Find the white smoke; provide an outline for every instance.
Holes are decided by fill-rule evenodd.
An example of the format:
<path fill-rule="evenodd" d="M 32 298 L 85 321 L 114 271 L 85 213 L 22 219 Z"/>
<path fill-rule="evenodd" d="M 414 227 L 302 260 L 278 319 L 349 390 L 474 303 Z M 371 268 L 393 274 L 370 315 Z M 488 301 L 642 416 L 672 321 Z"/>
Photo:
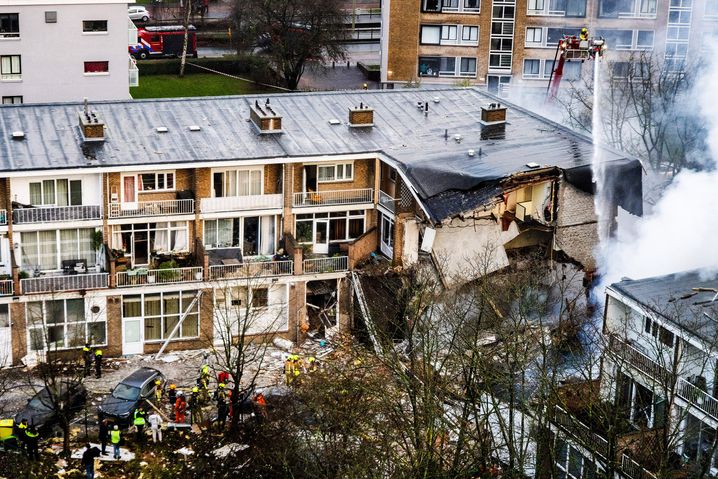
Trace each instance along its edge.
<path fill-rule="evenodd" d="M 625 277 L 636 279 L 698 269 L 713 277 L 718 271 L 718 173 L 715 169 L 718 164 L 718 91 L 714 82 L 718 75 L 718 61 L 710 55 L 711 62 L 698 82 L 693 96 L 698 100 L 699 110 L 706 122 L 708 151 L 704 152 L 706 171 L 695 171 L 685 170 L 678 174 L 651 211 L 626 229 L 626 222 L 619 219 L 619 231 L 616 237 L 602 244 L 599 253 L 599 263 L 604 274 L 601 282 L 606 286 Z"/>

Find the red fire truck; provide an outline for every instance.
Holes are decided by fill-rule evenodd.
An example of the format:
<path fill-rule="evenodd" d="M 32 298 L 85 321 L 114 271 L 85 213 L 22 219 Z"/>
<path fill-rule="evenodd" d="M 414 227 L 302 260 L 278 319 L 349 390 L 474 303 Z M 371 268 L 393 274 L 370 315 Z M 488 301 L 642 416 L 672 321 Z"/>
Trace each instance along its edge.
<path fill-rule="evenodd" d="M 138 43 L 133 45 L 129 45 L 128 50 L 131 55 L 137 59 L 146 59 L 152 57 L 181 56 L 184 39 L 184 27 L 180 25 L 173 25 L 171 26 L 150 26 L 138 29 Z M 188 39 L 187 54 L 197 58 L 196 39 L 196 28 L 190 24 L 188 31 Z"/>

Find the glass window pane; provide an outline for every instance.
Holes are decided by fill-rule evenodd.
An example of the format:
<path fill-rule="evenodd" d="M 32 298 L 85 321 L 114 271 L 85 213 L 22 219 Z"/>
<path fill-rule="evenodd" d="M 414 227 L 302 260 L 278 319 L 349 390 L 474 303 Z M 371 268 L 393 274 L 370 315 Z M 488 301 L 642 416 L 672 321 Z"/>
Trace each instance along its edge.
<path fill-rule="evenodd" d="M 441 26 L 421 26 L 421 37 L 420 42 L 424 44 L 440 44 Z"/>
<path fill-rule="evenodd" d="M 55 301 L 45 301 L 45 319 L 48 324 L 58 324 L 66 322 L 64 306 L 64 301 L 60 300 Z"/>
<path fill-rule="evenodd" d="M 185 319 L 182 324 L 181 329 L 181 337 L 195 337 L 199 336 L 199 318 L 198 314 L 189 314 Z"/>
<path fill-rule="evenodd" d="M 144 313 L 145 317 L 152 316 L 161 316 L 161 301 L 159 295 L 146 295 L 144 307 L 145 307 Z"/>
<path fill-rule="evenodd" d="M 312 243 L 312 235 L 313 221 L 296 221 L 296 238 L 298 242 L 303 243 Z"/>
<path fill-rule="evenodd" d="M 55 204 L 55 180 L 43 180 L 43 205 L 50 205 Z"/>
<path fill-rule="evenodd" d="M 60 325 L 58 326 L 47 326 L 47 345 L 48 349 L 65 348 L 65 325 Z"/>
<path fill-rule="evenodd" d="M 28 326 L 42 326 L 43 322 L 43 311 L 42 307 L 43 305 L 41 301 L 36 301 L 34 302 L 28 302 L 26 306 L 26 312 L 27 318 L 26 318 Z"/>
<path fill-rule="evenodd" d="M 88 328 L 88 341 L 92 344 L 98 345 L 106 343 L 106 323 L 103 321 L 98 321 L 89 323 Z"/>
<path fill-rule="evenodd" d="M 69 196 L 68 179 L 58 179 L 56 185 L 57 188 L 56 193 L 56 204 L 59 206 L 69 206 Z"/>
<path fill-rule="evenodd" d="M 142 317 L 141 308 L 141 296 L 125 296 L 123 299 L 123 317 L 128 318 L 135 318 Z"/>
<path fill-rule="evenodd" d="M 145 327 L 145 341 L 157 340 L 161 339 L 162 330 L 161 327 L 161 318 L 148 318 L 146 317 L 144 321 Z"/>
<path fill-rule="evenodd" d="M 242 250 L 243 255 L 258 255 L 259 237 L 259 217 L 246 217 L 244 220 L 244 234 Z"/>
<path fill-rule="evenodd" d="M 164 294 L 163 301 L 164 299 L 164 315 L 179 314 L 180 310 L 179 309 L 179 294 Z"/>
<path fill-rule="evenodd" d="M 67 322 L 85 322 L 84 300 L 82 299 L 66 299 Z"/>
<path fill-rule="evenodd" d="M 29 183 L 30 199 L 30 203 L 33 205 L 42 205 L 42 185 L 39 181 L 35 183 Z"/>

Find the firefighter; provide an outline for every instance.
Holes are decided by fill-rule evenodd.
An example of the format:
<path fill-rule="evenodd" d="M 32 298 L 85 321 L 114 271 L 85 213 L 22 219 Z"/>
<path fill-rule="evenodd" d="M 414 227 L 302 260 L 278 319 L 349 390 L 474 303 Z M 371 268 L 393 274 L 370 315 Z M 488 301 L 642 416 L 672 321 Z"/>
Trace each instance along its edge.
<path fill-rule="evenodd" d="M 286 385 L 291 384 L 293 377 L 294 363 L 293 356 L 295 355 L 290 354 L 285 361 L 284 368 L 285 379 Z"/>
<path fill-rule="evenodd" d="M 161 405 L 162 397 L 163 395 L 162 382 L 158 377 L 155 382 L 155 397 L 157 406 Z"/>
<path fill-rule="evenodd" d="M 95 378 L 97 379 L 101 378 L 101 372 L 102 364 L 103 352 L 100 348 L 96 348 L 94 357 L 95 363 Z"/>
<path fill-rule="evenodd" d="M 258 417 L 265 419 L 268 417 L 266 399 L 261 391 L 255 395 L 254 399 L 254 403 L 258 412 Z"/>
<path fill-rule="evenodd" d="M 145 417 L 145 412 L 142 406 L 139 406 L 134 413 L 133 420 L 133 424 L 136 429 L 136 440 L 138 444 L 142 444 L 144 437 L 143 433 L 146 422 Z"/>
<path fill-rule="evenodd" d="M 308 371 L 309 373 L 313 373 L 317 371 L 318 364 L 316 358 L 312 356 L 311 355 L 308 359 Z"/>
<path fill-rule="evenodd" d="M 177 396 L 176 385 L 173 383 L 169 384 L 168 399 L 170 406 L 174 406 L 175 402 L 176 402 Z"/>
<path fill-rule="evenodd" d="M 175 422 L 180 423 L 184 423 L 186 419 L 185 414 L 186 416 L 187 404 L 184 395 L 180 390 L 177 394 L 177 398 L 174 406 L 174 410 Z"/>
<path fill-rule="evenodd" d="M 93 356 L 91 348 L 89 343 L 85 343 L 85 344 L 82 350 L 82 354 L 84 362 L 84 376 L 86 377 L 90 375 L 93 361 Z"/>
<path fill-rule="evenodd" d="M 200 405 L 200 389 L 198 386 L 194 386 L 191 391 L 191 394 L 188 403 L 188 408 L 190 411 L 190 423 L 194 424 L 195 422 L 200 423 L 202 422 L 202 411 Z"/>
<path fill-rule="evenodd" d="M 583 27 L 580 32 L 579 36 L 579 40 L 582 41 L 587 41 L 589 38 L 589 36 L 587 28 Z"/>
<path fill-rule="evenodd" d="M 228 412 L 227 397 L 224 383 L 220 383 L 216 392 L 215 391 L 215 396 L 217 403 L 217 426 L 220 431 L 224 429 Z"/>

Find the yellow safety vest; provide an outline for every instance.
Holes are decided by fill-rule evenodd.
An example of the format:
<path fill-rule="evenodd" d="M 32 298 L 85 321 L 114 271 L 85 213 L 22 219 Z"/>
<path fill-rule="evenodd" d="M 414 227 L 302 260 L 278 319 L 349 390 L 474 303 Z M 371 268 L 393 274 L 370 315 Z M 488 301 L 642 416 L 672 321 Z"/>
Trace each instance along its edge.
<path fill-rule="evenodd" d="M 37 432 L 33 432 L 29 429 L 25 431 L 25 433 L 26 435 L 31 438 L 35 438 L 39 436 L 39 433 Z"/>
<path fill-rule="evenodd" d="M 95 356 L 100 356 L 100 358 L 103 354 L 102 350 L 101 349 L 97 349 L 95 352 Z"/>
<path fill-rule="evenodd" d="M 136 426 L 145 425 L 145 421 L 144 416 L 143 414 L 139 414 L 138 411 L 135 411 L 134 416 L 134 425 Z"/>
<path fill-rule="evenodd" d="M 111 443 L 114 444 L 119 444 L 120 442 L 120 431 L 118 430 L 112 430 L 110 433 L 111 439 Z"/>

